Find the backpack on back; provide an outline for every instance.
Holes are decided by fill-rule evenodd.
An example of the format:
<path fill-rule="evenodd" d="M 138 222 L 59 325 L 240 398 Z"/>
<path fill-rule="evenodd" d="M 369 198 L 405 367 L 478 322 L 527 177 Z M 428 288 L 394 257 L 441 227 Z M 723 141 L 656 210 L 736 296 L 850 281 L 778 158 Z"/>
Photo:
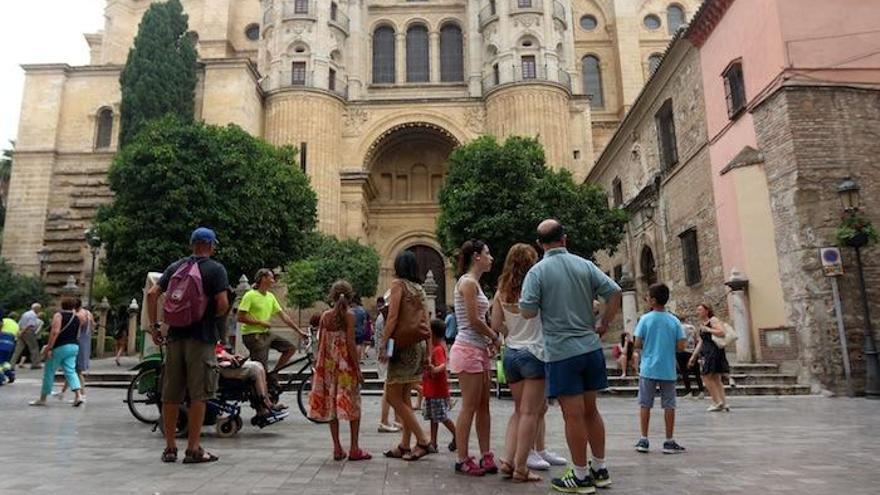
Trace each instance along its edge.
<path fill-rule="evenodd" d="M 164 320 L 170 327 L 187 327 L 202 320 L 207 307 L 208 301 L 203 286 L 202 278 L 199 266 L 199 260 L 192 258 L 182 262 L 170 279 L 163 307 Z"/>

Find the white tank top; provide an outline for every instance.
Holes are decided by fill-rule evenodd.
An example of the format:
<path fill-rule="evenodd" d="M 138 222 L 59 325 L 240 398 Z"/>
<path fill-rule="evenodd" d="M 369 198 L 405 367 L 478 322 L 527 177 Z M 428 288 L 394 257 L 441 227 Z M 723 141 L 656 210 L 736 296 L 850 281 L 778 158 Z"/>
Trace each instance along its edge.
<path fill-rule="evenodd" d="M 525 319 L 519 312 L 513 312 L 508 309 L 510 305 L 502 303 L 505 325 L 509 331 L 505 341 L 506 346 L 512 349 L 527 351 L 540 360 L 544 362 L 544 348 L 543 335 L 540 314 L 531 319 Z"/>
<path fill-rule="evenodd" d="M 473 277 L 467 274 L 461 276 L 456 284 L 454 292 L 454 302 L 458 331 L 455 341 L 481 348 L 487 348 L 490 342 L 490 339 L 477 331 L 471 326 L 468 318 L 466 305 L 464 297 L 460 290 L 460 284 L 466 277 L 473 281 Z M 489 301 L 485 295 L 477 282 L 478 291 L 477 296 L 477 316 L 485 322 L 490 305 Z"/>

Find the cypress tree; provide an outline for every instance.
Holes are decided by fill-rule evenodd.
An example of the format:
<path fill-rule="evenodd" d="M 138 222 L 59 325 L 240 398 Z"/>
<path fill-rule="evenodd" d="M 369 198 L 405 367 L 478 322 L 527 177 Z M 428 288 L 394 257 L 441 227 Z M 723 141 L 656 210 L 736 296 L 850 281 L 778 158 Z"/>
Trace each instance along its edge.
<path fill-rule="evenodd" d="M 192 121 L 194 112 L 194 93 L 197 80 L 196 69 L 197 55 L 193 40 L 188 36 L 188 19 L 179 0 L 170 0 L 164 3 L 154 3 L 145 13 L 141 21 L 137 35 L 120 78 L 121 90 L 121 123 L 120 144 L 126 145 L 146 123 L 170 113 L 175 115 L 183 122 Z"/>

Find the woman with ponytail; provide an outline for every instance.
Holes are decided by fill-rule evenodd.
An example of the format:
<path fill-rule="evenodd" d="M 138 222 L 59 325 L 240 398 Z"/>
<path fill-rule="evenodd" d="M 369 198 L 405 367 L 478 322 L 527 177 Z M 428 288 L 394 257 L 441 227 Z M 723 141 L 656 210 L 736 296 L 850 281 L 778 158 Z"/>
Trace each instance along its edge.
<path fill-rule="evenodd" d="M 312 390 L 309 396 L 310 411 L 309 416 L 315 419 L 329 422 L 333 445 L 333 460 L 367 460 L 371 458 L 370 454 L 360 449 L 358 442 L 361 410 L 360 386 L 363 382 L 354 335 L 355 318 L 351 308 L 353 297 L 353 290 L 348 282 L 341 280 L 334 283 L 330 290 L 329 299 L 333 307 L 321 315 L 319 326 L 319 340 L 315 360 L 315 370 L 312 376 Z M 345 420 L 350 422 L 351 444 L 347 455 L 341 444 L 339 437 L 339 420 Z"/>

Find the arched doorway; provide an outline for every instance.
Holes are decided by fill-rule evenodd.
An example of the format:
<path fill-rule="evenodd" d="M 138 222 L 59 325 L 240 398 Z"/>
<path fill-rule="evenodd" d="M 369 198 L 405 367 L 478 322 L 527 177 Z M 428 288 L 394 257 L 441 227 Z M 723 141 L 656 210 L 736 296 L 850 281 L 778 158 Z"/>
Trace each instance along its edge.
<path fill-rule="evenodd" d="M 423 245 L 416 245 L 407 249 L 415 254 L 418 263 L 420 276 L 424 279 L 429 270 L 432 272 L 437 286 L 437 292 L 436 307 L 439 309 L 446 307 L 446 282 L 444 261 L 440 253 L 431 247 Z"/>
<path fill-rule="evenodd" d="M 656 265 L 653 253 L 649 246 L 644 246 L 642 250 L 640 259 L 641 277 L 647 287 L 653 284 L 657 283 Z"/>

